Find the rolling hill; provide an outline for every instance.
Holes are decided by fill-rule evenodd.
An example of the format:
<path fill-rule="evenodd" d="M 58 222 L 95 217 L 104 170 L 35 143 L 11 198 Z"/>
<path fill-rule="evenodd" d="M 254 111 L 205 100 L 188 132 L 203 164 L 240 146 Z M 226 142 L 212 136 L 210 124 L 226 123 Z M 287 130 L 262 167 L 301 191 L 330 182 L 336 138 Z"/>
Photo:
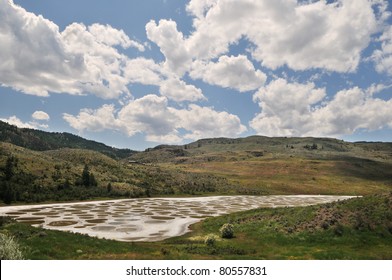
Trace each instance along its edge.
<path fill-rule="evenodd" d="M 348 194 L 365 195 L 390 190 L 392 186 L 392 143 L 370 142 L 352 143 L 330 138 L 274 138 L 259 136 L 252 136 L 247 138 L 231 139 L 226 138 L 204 139 L 185 145 L 177 146 L 161 145 L 133 155 L 129 159 L 141 162 L 160 164 L 168 168 L 179 168 L 187 172 L 212 174 L 225 177 L 231 184 L 241 186 L 238 192 L 246 194 Z"/>
<path fill-rule="evenodd" d="M 13 237 L 26 248 L 26 257 L 34 259 L 94 258 L 205 259 L 226 258 L 239 259 L 391 259 L 392 143 L 347 142 L 326 138 L 273 138 L 258 136 L 235 139 L 221 138 L 200 140 L 184 145 L 162 145 L 139 152 L 128 150 L 119 150 L 66 133 L 49 133 L 36 130 L 20 129 L 0 122 L 0 204 L 29 203 L 157 196 L 221 195 L 319 194 L 342 195 L 358 195 L 364 197 L 325 205 L 295 208 L 257 209 L 208 219 L 192 226 L 193 231 L 183 236 L 155 243 L 127 244 L 115 241 L 97 239 L 81 235 L 36 228 L 0 218 L 0 229 Z M 203 243 L 207 236 L 216 236 L 221 225 L 228 222 L 235 225 L 235 238 L 228 240 L 217 238 L 213 247 Z"/>
<path fill-rule="evenodd" d="M 139 152 L 126 149 L 117 149 L 67 133 L 50 133 L 37 130 L 22 129 L 0 122 L 0 197 L 5 203 L 71 200 L 78 200 L 113 197 L 130 197 L 171 195 L 250 194 L 255 195 L 278 194 L 322 194 L 365 195 L 386 192 L 392 189 L 392 143 L 351 143 L 329 138 L 273 138 L 258 136 L 234 139 L 225 138 L 203 139 L 184 145 L 162 145 Z"/>
<path fill-rule="evenodd" d="M 349 157 L 392 161 L 392 143 L 376 142 L 361 142 L 353 143 L 331 138 L 291 137 L 293 138 L 281 137 L 249 136 L 251 137 L 234 139 L 226 138 L 221 138 L 203 139 L 184 145 L 160 145 L 154 148 L 147 149 L 143 152 L 134 154 L 129 158 L 146 162 L 183 162 L 187 160 L 191 161 L 191 158 L 195 160 L 215 160 L 230 159 L 233 155 L 249 157 L 259 157 L 271 155 L 275 157 L 327 158 L 336 157 L 336 158 Z"/>
<path fill-rule="evenodd" d="M 128 157 L 137 152 L 129 149 L 117 149 L 95 141 L 85 139 L 81 137 L 68 133 L 62 133 L 46 132 L 38 130 L 25 128 L 19 128 L 4 122 L 0 121 L 0 142 L 7 142 L 22 147 L 37 151 L 42 151 L 53 150 L 63 148 L 85 149 L 99 152 L 116 159 L 120 159 Z"/>

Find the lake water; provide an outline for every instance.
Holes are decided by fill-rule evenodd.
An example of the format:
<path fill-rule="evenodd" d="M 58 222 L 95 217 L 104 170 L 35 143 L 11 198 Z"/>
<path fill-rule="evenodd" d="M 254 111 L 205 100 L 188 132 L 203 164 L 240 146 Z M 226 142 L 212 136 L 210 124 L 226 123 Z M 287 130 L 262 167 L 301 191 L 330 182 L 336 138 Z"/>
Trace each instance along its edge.
<path fill-rule="evenodd" d="M 1 207 L 0 215 L 9 216 L 20 222 L 27 223 L 49 229 L 82 233 L 97 237 L 129 242 L 136 241 L 158 241 L 171 237 L 181 235 L 189 231 L 188 226 L 207 217 L 216 216 L 263 207 L 290 207 L 320 204 L 352 198 L 348 196 L 319 196 L 298 195 L 294 196 L 224 196 L 181 198 L 146 198 L 89 202 Z"/>

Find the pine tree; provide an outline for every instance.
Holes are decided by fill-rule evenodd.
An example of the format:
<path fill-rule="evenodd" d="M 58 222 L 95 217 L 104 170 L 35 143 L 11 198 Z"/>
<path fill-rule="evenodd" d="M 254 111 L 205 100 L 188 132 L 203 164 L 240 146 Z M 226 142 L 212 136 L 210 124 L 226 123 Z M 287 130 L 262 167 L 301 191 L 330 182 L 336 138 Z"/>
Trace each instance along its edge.
<path fill-rule="evenodd" d="M 90 185 L 90 174 L 89 169 L 87 163 L 84 167 L 82 174 L 82 185 L 86 187 L 89 187 Z"/>
<path fill-rule="evenodd" d="M 97 187 L 96 186 L 98 185 L 94 175 L 92 175 L 94 174 L 90 172 L 89 181 L 89 186 Z"/>
<path fill-rule="evenodd" d="M 15 192 L 13 190 L 12 185 L 11 187 L 10 183 L 6 183 L 4 192 L 3 196 L 3 200 L 5 204 L 11 204 L 11 202 L 15 200 Z"/>
<path fill-rule="evenodd" d="M 5 175 L 5 180 L 8 181 L 13 177 L 14 173 L 14 158 L 13 156 L 9 156 L 7 159 L 5 169 L 4 171 Z"/>
<path fill-rule="evenodd" d="M 112 192 L 112 187 L 111 183 L 108 183 L 107 187 L 107 191 L 108 193 Z"/>

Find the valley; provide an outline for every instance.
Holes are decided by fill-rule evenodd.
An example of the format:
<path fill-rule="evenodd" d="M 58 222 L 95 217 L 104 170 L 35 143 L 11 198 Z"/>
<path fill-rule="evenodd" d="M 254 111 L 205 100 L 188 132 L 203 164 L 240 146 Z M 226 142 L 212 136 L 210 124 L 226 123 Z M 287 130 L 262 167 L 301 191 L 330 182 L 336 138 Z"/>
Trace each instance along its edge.
<path fill-rule="evenodd" d="M 117 149 L 72 135 L 17 128 L 1 122 L 0 141 L 0 191 L 2 207 L 43 208 L 39 205 L 77 202 L 105 206 L 105 201 L 138 200 L 185 200 L 200 199 L 208 202 L 216 196 L 263 197 L 302 195 L 315 196 L 352 196 L 356 198 L 319 205 L 286 208 L 284 204 L 269 209 L 266 205 L 248 208 L 238 208 L 235 212 L 212 209 L 208 215 L 187 212 L 188 218 L 202 216 L 184 224 L 187 234 L 173 237 L 162 232 L 152 232 L 165 237 L 152 240 L 144 239 L 123 241 L 105 240 L 111 234 L 95 235 L 101 238 L 86 236 L 83 230 L 72 233 L 47 229 L 43 224 L 56 228 L 77 226 L 82 228 L 86 225 L 69 217 L 73 224 L 60 224 L 59 213 L 33 220 L 34 212 L 14 214 L 1 218 L 0 233 L 15 238 L 27 259 L 220 259 L 224 258 L 233 259 L 261 258 L 274 259 L 390 259 L 392 248 L 392 143 L 352 143 L 330 138 L 270 138 L 261 136 L 233 139 L 224 138 L 204 139 L 184 145 L 160 145 L 140 152 L 127 149 Z M 73 209 L 83 212 L 81 220 L 93 220 L 100 223 L 90 224 L 94 231 L 116 232 L 118 225 L 103 224 L 107 222 L 121 222 L 107 219 L 116 212 L 98 207 L 103 213 L 88 214 L 85 209 Z M 234 224 L 235 238 L 223 240 L 219 235 L 219 228 L 226 223 Z M 161 214 L 152 212 L 148 219 L 162 223 L 178 219 L 155 219 L 150 217 L 169 217 L 173 213 L 165 211 Z M 136 218 L 132 204 L 116 210 L 128 212 L 126 219 Z M 126 224 L 122 226 L 132 232 L 140 225 Z M 214 241 L 212 246 L 204 242 L 210 236 Z M 8 214 L 16 211 L 1 211 Z"/>

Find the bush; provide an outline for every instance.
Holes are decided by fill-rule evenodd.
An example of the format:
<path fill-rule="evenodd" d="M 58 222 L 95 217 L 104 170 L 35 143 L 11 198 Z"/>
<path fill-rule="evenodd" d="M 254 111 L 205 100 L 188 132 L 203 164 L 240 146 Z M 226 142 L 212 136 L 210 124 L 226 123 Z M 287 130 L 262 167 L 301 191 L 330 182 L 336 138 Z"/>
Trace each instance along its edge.
<path fill-rule="evenodd" d="M 0 234 L 0 259 L 3 260 L 21 260 L 23 259 L 23 255 L 20 249 L 20 247 L 18 243 L 11 237 L 4 234 Z"/>
<path fill-rule="evenodd" d="M 229 239 L 234 237 L 234 226 L 232 224 L 226 223 L 228 224 L 224 224 L 220 229 L 221 237 Z"/>
<path fill-rule="evenodd" d="M 208 246 L 214 246 L 216 242 L 216 237 L 213 235 L 209 235 L 205 238 L 204 243 Z"/>

